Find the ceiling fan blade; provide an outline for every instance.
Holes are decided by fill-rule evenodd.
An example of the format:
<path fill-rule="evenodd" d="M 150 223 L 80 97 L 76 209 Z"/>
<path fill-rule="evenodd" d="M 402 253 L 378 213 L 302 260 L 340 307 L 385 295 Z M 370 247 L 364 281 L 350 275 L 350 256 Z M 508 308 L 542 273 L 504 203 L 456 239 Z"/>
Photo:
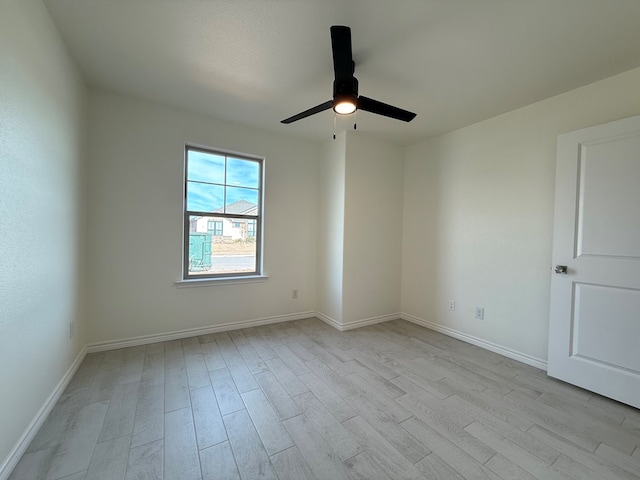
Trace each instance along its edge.
<path fill-rule="evenodd" d="M 352 56 L 351 31 L 349 27 L 345 26 L 330 26 L 331 33 L 333 60 L 334 65 L 335 81 L 338 83 L 352 78 L 354 73 L 354 64 Z"/>
<path fill-rule="evenodd" d="M 362 96 L 359 96 L 357 100 L 357 108 L 362 110 L 396 119 L 402 121 L 409 122 L 416 117 L 416 113 L 411 112 L 379 101 Z"/>
<path fill-rule="evenodd" d="M 297 114 L 281 121 L 281 123 L 288 124 L 307 117 L 331 108 L 333 104 L 333 99 L 328 101 Z"/>

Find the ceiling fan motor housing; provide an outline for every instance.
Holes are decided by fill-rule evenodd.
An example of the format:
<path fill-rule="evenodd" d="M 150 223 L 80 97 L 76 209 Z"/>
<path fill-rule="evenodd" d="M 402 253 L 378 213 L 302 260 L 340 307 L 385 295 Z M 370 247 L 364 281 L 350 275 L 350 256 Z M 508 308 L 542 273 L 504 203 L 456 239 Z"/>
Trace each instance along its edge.
<path fill-rule="evenodd" d="M 333 86 L 333 95 L 334 99 L 338 96 L 350 96 L 357 97 L 358 93 L 358 81 L 356 77 L 351 77 L 350 79 L 338 81 L 334 79 Z"/>
<path fill-rule="evenodd" d="M 358 89 L 358 80 L 354 77 L 349 78 L 351 79 L 339 81 L 334 80 L 333 85 L 333 107 L 342 102 L 347 102 L 357 105 Z"/>

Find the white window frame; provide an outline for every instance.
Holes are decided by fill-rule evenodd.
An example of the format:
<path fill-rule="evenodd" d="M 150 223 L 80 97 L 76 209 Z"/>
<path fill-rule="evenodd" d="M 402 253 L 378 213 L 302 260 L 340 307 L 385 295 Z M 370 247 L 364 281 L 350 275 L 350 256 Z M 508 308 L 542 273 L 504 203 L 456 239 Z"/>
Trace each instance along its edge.
<path fill-rule="evenodd" d="M 264 168 L 265 158 L 226 150 L 189 144 L 185 144 L 184 155 L 183 182 L 183 237 L 182 260 L 183 270 L 181 282 L 200 282 L 265 278 L 263 271 L 263 228 Z M 215 212 L 207 212 L 187 210 L 188 160 L 189 150 L 241 160 L 256 162 L 259 167 L 258 205 L 256 215 L 244 215 L 235 213 Z M 256 255 L 255 270 L 250 272 L 235 272 L 212 274 L 189 274 L 189 244 L 190 216 L 218 217 L 222 218 L 256 220 L 256 233 L 255 237 Z M 225 183 L 219 185 L 235 187 L 226 183 L 226 165 L 225 167 Z M 224 203 L 226 208 L 226 200 Z"/>

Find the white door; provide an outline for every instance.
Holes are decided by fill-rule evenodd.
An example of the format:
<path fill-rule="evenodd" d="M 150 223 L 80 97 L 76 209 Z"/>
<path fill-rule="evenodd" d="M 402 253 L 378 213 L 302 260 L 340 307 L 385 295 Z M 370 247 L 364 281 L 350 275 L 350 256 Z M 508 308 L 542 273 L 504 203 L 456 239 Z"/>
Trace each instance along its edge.
<path fill-rule="evenodd" d="M 558 137 L 552 272 L 548 365 L 549 375 L 636 407 L 640 408 L 640 116 L 564 134 Z M 556 273 L 562 266 L 568 267 L 566 273 Z"/>

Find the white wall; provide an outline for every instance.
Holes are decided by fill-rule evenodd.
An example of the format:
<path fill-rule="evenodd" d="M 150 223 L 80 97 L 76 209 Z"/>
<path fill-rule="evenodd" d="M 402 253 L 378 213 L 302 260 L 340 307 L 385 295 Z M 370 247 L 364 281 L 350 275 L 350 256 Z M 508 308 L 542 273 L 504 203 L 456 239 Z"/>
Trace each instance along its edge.
<path fill-rule="evenodd" d="M 93 92 L 90 96 L 89 179 L 88 212 L 89 343 L 108 341 L 311 311 L 315 310 L 316 230 L 316 166 L 320 151 L 319 145 L 266 133 L 115 94 Z M 173 282 L 181 278 L 183 163 L 185 142 L 266 157 L 264 266 L 269 281 L 258 283 L 178 289 Z M 290 293 L 293 288 L 299 288 L 299 299 L 293 300 Z"/>
<path fill-rule="evenodd" d="M 362 321 L 376 319 L 399 313 L 402 234 L 402 152 L 400 148 L 359 132 L 342 132 L 334 139 L 323 144 L 323 156 L 318 168 L 319 199 L 317 311 L 336 326 L 343 327 Z"/>
<path fill-rule="evenodd" d="M 343 288 L 345 192 L 346 158 L 346 132 L 340 132 L 335 140 L 329 140 L 322 145 L 322 156 L 318 166 L 318 224 L 317 301 L 316 310 L 323 315 L 341 324 L 343 315 Z"/>
<path fill-rule="evenodd" d="M 344 230 L 343 323 L 351 322 L 397 314 L 400 310 L 400 295 L 402 231 L 403 177 L 402 149 L 360 132 L 349 132 L 347 136 L 346 159 Z"/>
<path fill-rule="evenodd" d="M 38 0 L 5 0 L 0 5 L 0 366 L 0 476 L 2 463 L 72 363 L 85 343 L 80 298 L 82 243 L 80 163 L 82 159 L 85 90 L 42 3 Z M 69 324 L 76 321 L 76 336 L 69 340 Z"/>
<path fill-rule="evenodd" d="M 546 361 L 547 349 L 556 139 L 558 134 L 640 113 L 640 68 L 409 147 L 405 154 L 402 295 L 402 309 L 404 313 Z M 474 306 L 485 307 L 485 320 L 474 319 Z M 456 311 L 447 310 L 448 299 L 456 300 Z"/>

